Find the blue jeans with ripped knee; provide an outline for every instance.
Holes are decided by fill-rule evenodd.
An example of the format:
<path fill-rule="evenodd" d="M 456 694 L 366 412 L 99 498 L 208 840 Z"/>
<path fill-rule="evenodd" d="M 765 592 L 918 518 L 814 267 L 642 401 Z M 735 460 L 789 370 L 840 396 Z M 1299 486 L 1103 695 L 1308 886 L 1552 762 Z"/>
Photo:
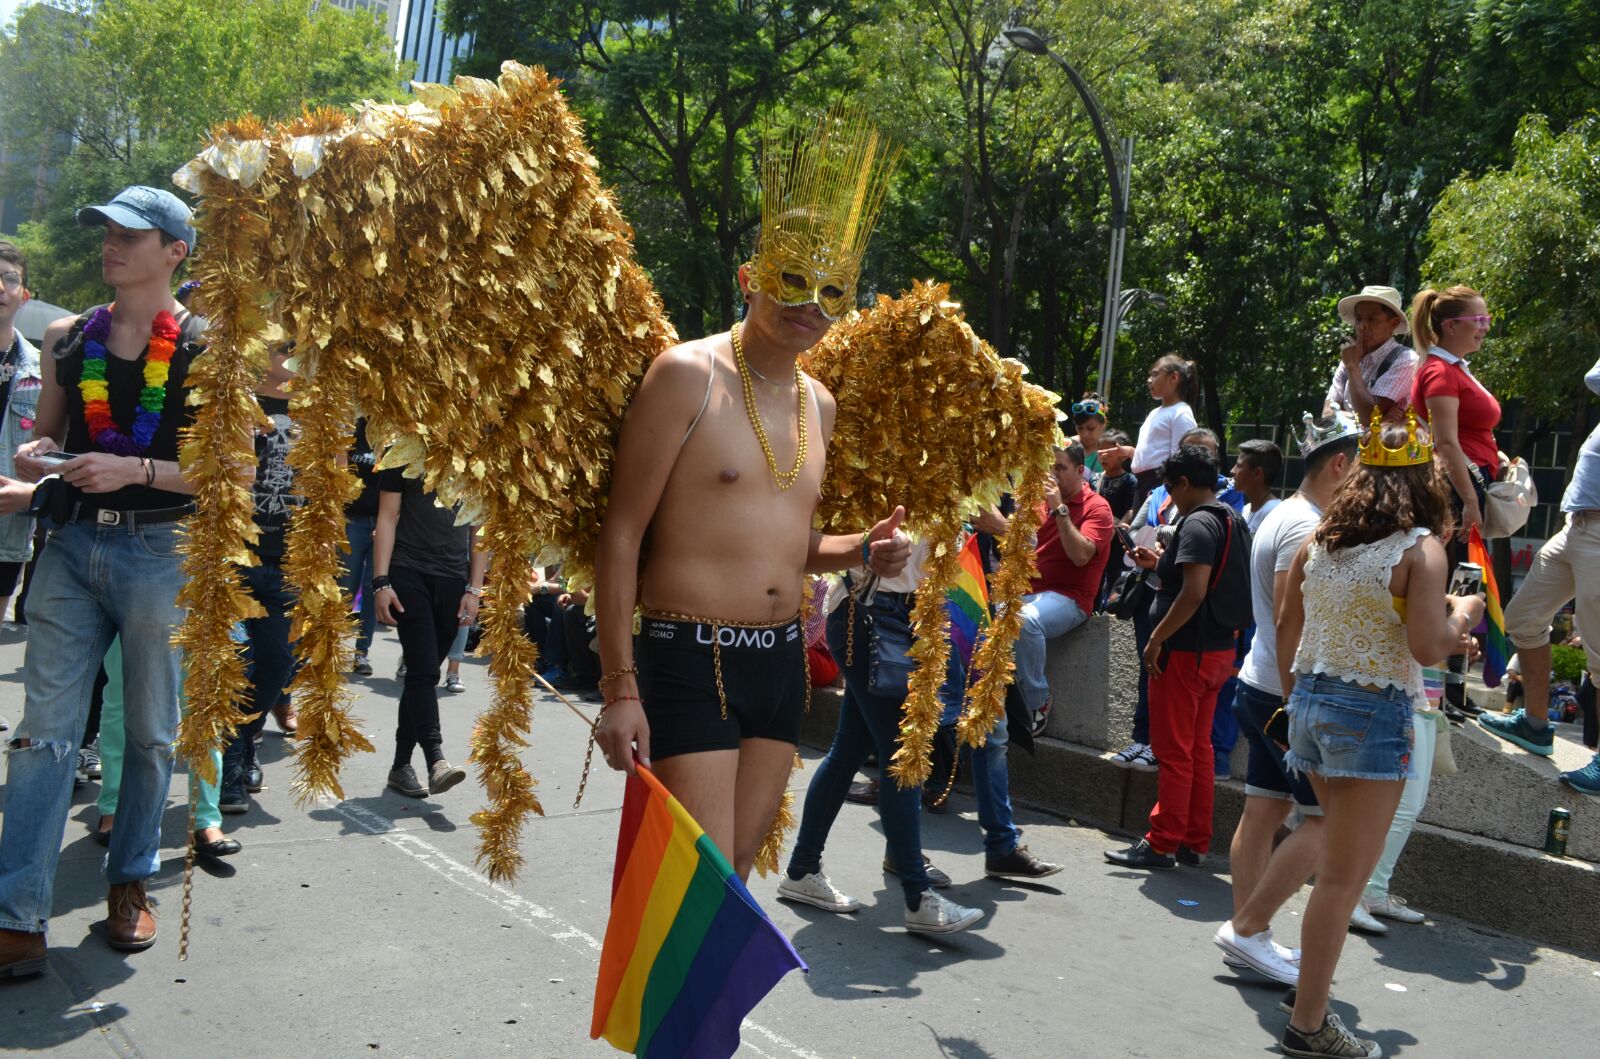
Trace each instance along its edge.
<path fill-rule="evenodd" d="M 160 821 L 169 791 L 179 713 L 179 659 L 170 639 L 182 617 L 175 598 L 182 580 L 179 523 L 166 523 L 143 527 L 106 526 L 77 522 L 51 532 L 37 566 L 30 594 L 24 713 L 8 745 L 4 825 L 0 832 L 0 928 L 42 933 L 50 915 L 54 877 L 71 800 L 77 751 L 86 722 L 92 685 L 113 637 L 120 634 L 123 651 L 126 753 L 116 822 L 105 864 L 106 879 L 113 884 L 144 880 L 159 867 Z"/>

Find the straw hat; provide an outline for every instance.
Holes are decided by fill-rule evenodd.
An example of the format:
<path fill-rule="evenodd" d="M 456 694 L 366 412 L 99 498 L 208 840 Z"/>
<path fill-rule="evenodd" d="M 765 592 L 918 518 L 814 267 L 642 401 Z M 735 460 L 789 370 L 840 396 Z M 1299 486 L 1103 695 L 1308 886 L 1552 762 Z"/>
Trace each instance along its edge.
<path fill-rule="evenodd" d="M 1399 291 L 1391 287 L 1370 285 L 1365 287 L 1357 294 L 1342 298 L 1337 305 L 1338 316 L 1347 323 L 1355 325 L 1354 309 L 1356 305 L 1363 301 L 1378 303 L 1388 308 L 1400 316 L 1401 321 L 1396 333 L 1405 334 L 1409 332 L 1409 324 Z"/>

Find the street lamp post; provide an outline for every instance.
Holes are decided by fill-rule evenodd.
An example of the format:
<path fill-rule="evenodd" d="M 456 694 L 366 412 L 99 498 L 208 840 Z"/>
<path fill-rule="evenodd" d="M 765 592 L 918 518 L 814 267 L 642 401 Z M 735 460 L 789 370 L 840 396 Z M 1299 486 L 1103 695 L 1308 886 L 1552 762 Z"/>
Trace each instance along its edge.
<path fill-rule="evenodd" d="M 1160 293 L 1138 288 L 1129 288 L 1121 292 L 1119 299 L 1116 320 L 1117 329 L 1119 332 L 1124 319 L 1133 306 L 1142 300 L 1147 301 L 1159 308 L 1166 308 L 1169 304 L 1166 296 Z"/>
<path fill-rule="evenodd" d="M 1092 90 L 1076 69 L 1051 50 L 1039 34 L 1025 27 L 1004 29 L 1004 36 L 1019 49 L 1030 54 L 1050 58 L 1064 71 L 1084 102 L 1097 136 L 1107 173 L 1111 199 L 1111 238 L 1102 321 L 1102 342 L 1098 369 L 1100 390 L 1109 394 L 1117 330 L 1123 310 L 1119 308 L 1131 172 L 1132 138 L 1127 136 L 1118 142 L 1111 121 Z"/>

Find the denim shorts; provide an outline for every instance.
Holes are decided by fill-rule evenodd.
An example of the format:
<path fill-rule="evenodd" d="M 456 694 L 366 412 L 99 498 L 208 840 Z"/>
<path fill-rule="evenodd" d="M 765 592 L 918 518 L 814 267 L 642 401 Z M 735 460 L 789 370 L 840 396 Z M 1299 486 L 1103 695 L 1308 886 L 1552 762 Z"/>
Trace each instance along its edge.
<path fill-rule="evenodd" d="M 1284 765 L 1286 752 L 1263 731 L 1280 706 L 1280 697 L 1260 690 L 1241 680 L 1237 687 L 1232 708 L 1248 747 L 1248 759 L 1245 782 L 1246 795 L 1293 801 L 1300 806 L 1304 815 L 1321 815 L 1321 809 L 1309 781 L 1303 774 L 1290 773 Z"/>
<path fill-rule="evenodd" d="M 1299 676 L 1289 703 L 1290 727 L 1290 749 L 1285 760 L 1287 769 L 1333 778 L 1354 778 L 1374 780 L 1404 780 L 1417 775 L 1412 763 L 1413 739 L 1413 704 L 1407 690 L 1391 687 L 1374 691 L 1346 681 L 1316 674 Z"/>

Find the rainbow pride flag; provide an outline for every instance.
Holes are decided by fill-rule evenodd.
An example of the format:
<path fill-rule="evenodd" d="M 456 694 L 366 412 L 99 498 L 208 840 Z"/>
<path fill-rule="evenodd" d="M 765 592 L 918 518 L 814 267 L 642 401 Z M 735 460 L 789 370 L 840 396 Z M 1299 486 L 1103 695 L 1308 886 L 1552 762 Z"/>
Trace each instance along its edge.
<path fill-rule="evenodd" d="M 1487 601 L 1484 618 L 1486 630 L 1483 640 L 1483 680 L 1486 687 L 1495 688 L 1501 684 L 1510 653 L 1498 588 L 1489 554 L 1478 530 L 1474 526 L 1468 542 L 1468 561 L 1479 565 L 1483 571 L 1483 583 Z"/>
<path fill-rule="evenodd" d="M 727 1059 L 740 1047 L 739 1027 L 745 1016 L 790 969 L 808 969 L 786 937 L 770 921 L 710 838 L 650 771 L 641 765 L 628 780 L 618 841 L 611 908 L 596 987 L 591 1035 L 644 1059 Z"/>
<path fill-rule="evenodd" d="M 965 670 L 971 671 L 974 652 L 982 631 L 988 627 L 990 620 L 986 582 L 976 534 L 971 534 L 960 554 L 960 572 L 954 584 L 947 592 L 946 605 L 950 620 L 950 633 L 952 645 Z"/>

